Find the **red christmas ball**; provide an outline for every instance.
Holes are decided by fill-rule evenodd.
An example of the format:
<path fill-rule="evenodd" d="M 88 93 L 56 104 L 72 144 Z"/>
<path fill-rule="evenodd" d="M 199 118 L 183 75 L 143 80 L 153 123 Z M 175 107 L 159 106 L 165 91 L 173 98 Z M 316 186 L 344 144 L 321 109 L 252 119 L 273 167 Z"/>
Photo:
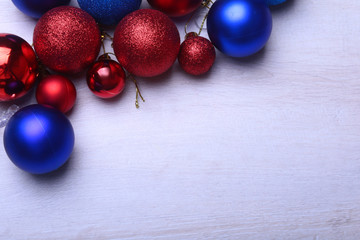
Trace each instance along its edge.
<path fill-rule="evenodd" d="M 56 108 L 57 109 L 64 113 L 68 112 L 74 105 L 76 98 L 76 90 L 74 85 L 69 79 L 59 75 L 51 75 L 44 78 L 39 84 L 37 88 L 36 95 L 37 102 L 40 104 Z"/>
<path fill-rule="evenodd" d="M 203 0 L 148 0 L 149 4 L 153 7 L 169 15 L 169 16 L 176 17 L 183 16 L 192 12 L 198 8 L 201 4 Z"/>
<path fill-rule="evenodd" d="M 178 58 L 179 63 L 183 70 L 188 73 L 194 75 L 200 75 L 205 73 L 209 71 L 213 65 L 216 57 L 215 49 L 212 43 L 207 39 L 199 36 L 195 36 L 191 33 L 189 33 L 187 38 L 181 45 L 181 46 Z"/>
<path fill-rule="evenodd" d="M 38 72 L 38 65 L 35 53 L 31 46 L 23 39 L 15 35 L 2 33 L 0 36 L 0 101 L 7 101 L 19 98 L 26 94 L 34 85 Z"/>
<path fill-rule="evenodd" d="M 42 16 L 35 27 L 33 39 L 35 50 L 39 58 L 44 65 L 55 71 L 65 73 L 78 73 L 86 69 L 89 65 L 95 61 L 100 50 L 101 42 L 101 38 L 100 31 L 94 19 L 86 12 L 78 8 L 67 6 L 63 6 L 52 9 Z"/>
<path fill-rule="evenodd" d="M 113 45 L 116 56 L 120 64 L 129 72 L 135 75 L 143 77 L 151 77 L 159 75 L 165 72 L 172 66 L 176 59 L 180 48 L 180 36 L 177 28 L 169 17 L 157 10 L 145 9 L 141 9 L 127 15 L 118 25 L 115 32 Z"/>
<path fill-rule="evenodd" d="M 120 94 L 123 90 L 125 86 L 125 82 L 126 76 L 124 71 L 120 64 L 108 58 L 101 58 L 96 62 L 92 66 L 88 71 L 87 76 L 87 83 L 90 90 L 97 96 L 101 98 L 112 98 Z"/>

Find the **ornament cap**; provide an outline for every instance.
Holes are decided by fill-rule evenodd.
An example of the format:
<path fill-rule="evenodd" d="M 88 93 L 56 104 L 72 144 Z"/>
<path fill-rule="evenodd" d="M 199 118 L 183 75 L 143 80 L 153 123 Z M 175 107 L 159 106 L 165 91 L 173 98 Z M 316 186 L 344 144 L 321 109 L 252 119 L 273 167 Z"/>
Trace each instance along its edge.
<path fill-rule="evenodd" d="M 104 54 L 100 56 L 99 55 L 98 61 L 107 60 L 112 60 L 109 54 L 110 53 L 106 53 Z"/>
<path fill-rule="evenodd" d="M 192 38 L 192 37 L 196 37 L 199 35 L 195 32 L 189 32 L 191 33 L 187 33 L 185 37 L 185 39 Z"/>

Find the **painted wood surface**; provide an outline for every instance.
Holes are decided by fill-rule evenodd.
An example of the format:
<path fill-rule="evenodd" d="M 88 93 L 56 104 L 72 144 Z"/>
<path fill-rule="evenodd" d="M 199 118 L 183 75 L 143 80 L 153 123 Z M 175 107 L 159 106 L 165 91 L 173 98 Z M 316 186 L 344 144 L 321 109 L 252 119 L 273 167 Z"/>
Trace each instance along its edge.
<path fill-rule="evenodd" d="M 119 239 L 138 240 L 142 239 L 171 240 L 209 239 L 248 240 L 358 240 L 360 236 L 360 0 L 337 1 L 289 0 L 288 4 L 272 9 L 274 25 L 272 36 L 265 49 L 253 57 L 241 60 L 229 58 L 219 53 L 216 64 L 210 73 L 200 78 L 191 77 L 182 72 L 177 62 L 168 73 L 153 79 L 138 79 L 143 94 L 146 99 L 139 110 L 134 107 L 135 89 L 130 80 L 124 93 L 117 99 L 110 101 L 99 100 L 88 91 L 83 74 L 73 79 L 78 89 L 78 102 L 69 117 L 76 131 L 76 147 L 69 163 L 59 171 L 46 176 L 32 176 L 17 169 L 8 159 L 4 151 L 2 137 L 0 141 L 0 239 L 30 239 L 34 240 L 63 239 Z M 20 13 L 10 1 L 0 0 L 0 32 L 15 33 L 32 43 L 32 32 L 36 22 Z M 16 103 L 22 106 L 35 102 L 33 93 Z M 183 39 L 185 19 L 177 19 L 177 23 Z M 1 103 L 1 111 L 10 104 Z M 197 24 L 191 24 L 192 29 L 197 29 Z M 149 7 L 144 1 L 142 8 Z"/>

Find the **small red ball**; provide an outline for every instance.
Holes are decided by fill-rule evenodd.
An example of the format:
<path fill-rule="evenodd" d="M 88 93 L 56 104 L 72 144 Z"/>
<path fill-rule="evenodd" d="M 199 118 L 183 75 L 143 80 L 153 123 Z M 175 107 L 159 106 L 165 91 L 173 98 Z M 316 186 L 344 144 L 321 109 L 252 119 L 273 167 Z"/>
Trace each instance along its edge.
<path fill-rule="evenodd" d="M 87 74 L 87 83 L 90 90 L 97 96 L 101 98 L 112 98 L 118 95 L 122 92 L 125 87 L 125 82 L 126 76 L 124 71 L 120 64 L 115 61 L 108 59 L 101 59 L 96 62 L 93 65 L 89 70 Z"/>
<path fill-rule="evenodd" d="M 35 53 L 31 46 L 23 39 L 15 35 L 3 33 L 5 34 L 0 34 L 0 101 L 7 101 L 17 99 L 26 94 L 34 85 L 38 72 L 38 65 Z"/>
<path fill-rule="evenodd" d="M 65 73 L 78 73 L 86 69 L 89 65 L 95 61 L 100 50 L 101 42 L 101 38 L 100 31 L 94 19 L 86 12 L 78 8 L 67 6 L 63 6 L 52 9 L 42 16 L 35 27 L 33 39 L 35 50 L 39 58 L 44 65 L 55 71 Z"/>
<path fill-rule="evenodd" d="M 213 65 L 216 57 L 215 49 L 212 43 L 208 39 L 198 36 L 194 36 L 190 35 L 181 45 L 180 52 L 178 58 L 179 63 L 183 70 L 188 73 L 194 75 L 200 75 L 205 73 L 209 71 Z"/>
<path fill-rule="evenodd" d="M 153 7 L 165 13 L 170 16 L 175 17 L 183 16 L 192 12 L 196 10 L 201 5 L 202 1 L 203 0 L 148 0 L 149 4 Z"/>
<path fill-rule="evenodd" d="M 129 72 L 135 75 L 143 77 L 151 77 L 159 75 L 167 71 L 172 66 L 176 59 L 180 48 L 180 36 L 177 28 L 170 18 L 159 11 L 148 9 L 141 9 L 127 15 L 119 24 L 116 29 L 114 36 L 114 50 L 119 63 Z"/>
<path fill-rule="evenodd" d="M 57 109 L 64 113 L 68 112 L 73 107 L 76 100 L 76 89 L 73 83 L 69 79 L 59 75 L 51 75 L 44 78 L 39 84 L 37 88 L 36 95 L 37 102 L 40 104 L 56 108 Z"/>

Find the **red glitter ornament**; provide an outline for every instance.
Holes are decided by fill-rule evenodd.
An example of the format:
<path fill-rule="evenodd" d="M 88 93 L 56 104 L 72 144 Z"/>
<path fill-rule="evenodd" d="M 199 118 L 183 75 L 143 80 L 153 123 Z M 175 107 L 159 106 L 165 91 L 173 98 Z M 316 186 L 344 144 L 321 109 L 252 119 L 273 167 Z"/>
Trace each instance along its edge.
<path fill-rule="evenodd" d="M 203 0 L 148 0 L 149 4 L 153 7 L 165 13 L 170 16 L 175 17 L 183 16 L 192 12 L 198 8 L 201 4 Z"/>
<path fill-rule="evenodd" d="M 180 36 L 177 28 L 169 17 L 157 10 L 145 9 L 141 9 L 127 15 L 119 24 L 116 29 L 114 36 L 114 41 L 113 45 L 116 56 L 119 62 L 126 70 L 135 75 L 143 77 L 151 77 L 159 75 L 168 70 L 173 64 L 177 57 L 180 46 Z"/>
<path fill-rule="evenodd" d="M 23 39 L 15 35 L 9 34 L 0 34 L 0 101 L 7 101 L 19 98 L 26 94 L 34 85 L 38 72 L 38 65 L 35 53 L 31 46 Z"/>
<path fill-rule="evenodd" d="M 205 73 L 209 71 L 213 65 L 216 57 L 215 49 L 212 43 L 208 39 L 198 36 L 194 36 L 194 33 L 189 33 L 187 38 L 181 45 L 181 46 L 178 58 L 179 63 L 183 70 L 188 73 L 194 75 L 200 75 Z"/>
<path fill-rule="evenodd" d="M 100 50 L 101 42 L 101 38 L 100 31 L 94 19 L 86 12 L 78 8 L 67 6 L 62 7 L 58 7 L 51 10 L 41 17 L 35 28 L 33 41 L 36 52 L 39 58 L 44 65 L 55 71 L 66 73 L 78 73 L 86 69 L 89 65 L 95 61 Z"/>
<path fill-rule="evenodd" d="M 124 71 L 120 64 L 110 59 L 107 55 L 103 55 L 98 61 L 94 63 L 92 67 L 88 70 L 87 77 L 87 83 L 90 90 L 97 96 L 101 98 L 112 98 L 120 94 L 123 90 L 125 86 L 125 82 L 126 76 Z"/>
<path fill-rule="evenodd" d="M 74 85 L 69 79 L 59 75 L 51 75 L 44 78 L 39 84 L 37 88 L 36 95 L 37 102 L 40 104 L 56 108 L 57 109 L 64 113 L 68 112 L 74 105 L 76 98 L 76 90 Z"/>

